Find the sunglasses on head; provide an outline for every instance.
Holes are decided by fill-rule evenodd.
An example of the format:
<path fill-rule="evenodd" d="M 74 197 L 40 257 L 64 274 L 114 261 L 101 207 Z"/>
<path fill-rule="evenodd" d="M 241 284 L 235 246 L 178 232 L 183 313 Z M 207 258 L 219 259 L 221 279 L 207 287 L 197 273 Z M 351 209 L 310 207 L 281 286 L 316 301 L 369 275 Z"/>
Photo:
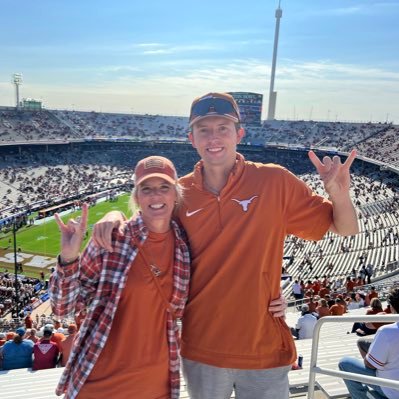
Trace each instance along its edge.
<path fill-rule="evenodd" d="M 193 105 L 191 110 L 190 121 L 191 121 L 195 118 L 204 116 L 212 114 L 219 115 L 229 115 L 234 117 L 240 120 L 238 114 L 232 103 L 225 99 L 219 98 L 206 98 L 199 101 Z"/>

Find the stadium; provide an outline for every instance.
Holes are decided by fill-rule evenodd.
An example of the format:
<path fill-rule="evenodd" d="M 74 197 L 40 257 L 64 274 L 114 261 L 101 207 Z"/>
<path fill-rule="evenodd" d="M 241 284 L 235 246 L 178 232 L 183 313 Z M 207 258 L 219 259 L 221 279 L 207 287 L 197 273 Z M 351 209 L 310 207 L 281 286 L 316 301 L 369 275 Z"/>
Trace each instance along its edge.
<path fill-rule="evenodd" d="M 15 328 L 18 323 L 16 316 L 30 309 L 40 316 L 38 328 L 51 316 L 35 312 L 36 308 L 49 307 L 45 287 L 59 251 L 59 232 L 51 215 L 59 211 L 67 218 L 79 213 L 81 201 L 90 201 L 90 227 L 109 210 L 118 209 L 128 213 L 127 203 L 132 184 L 133 167 L 139 159 L 154 154 L 162 155 L 174 161 L 180 176 L 189 172 L 198 160 L 198 155 L 187 140 L 187 118 L 46 110 L 36 111 L 16 110 L 3 107 L 0 111 L 1 163 L 1 221 L 2 229 L 0 243 L 3 284 L 12 287 L 16 272 L 21 283 L 18 292 L 8 290 L 2 297 L 2 329 Z M 349 238 L 338 237 L 329 232 L 321 242 L 308 242 L 292 237 L 287 238 L 285 246 L 285 274 L 292 277 L 284 282 L 284 295 L 291 300 L 293 278 L 312 282 L 327 275 L 332 292 L 343 292 L 347 276 L 357 278 L 362 265 L 373 265 L 372 284 L 377 286 L 382 299 L 391 285 L 397 282 L 399 252 L 399 126 L 387 124 L 364 124 L 272 121 L 266 121 L 260 126 L 247 124 L 245 142 L 238 150 L 250 161 L 281 164 L 302 178 L 317 192 L 323 195 L 322 187 L 307 156 L 307 151 L 313 148 L 319 155 L 334 154 L 345 156 L 350 148 L 359 148 L 359 154 L 353 166 L 353 185 L 351 189 L 360 223 L 360 234 Z M 16 230 L 17 261 L 18 267 L 14 271 L 13 230 Z M 35 291 L 25 292 L 26 278 L 32 278 Z M 370 286 L 362 284 L 357 290 L 367 293 Z M 297 385 L 306 384 L 307 375 L 302 375 Z M 308 365 L 310 356 L 308 347 L 304 365 Z M 289 314 L 292 323 L 298 313 Z"/>
<path fill-rule="evenodd" d="M 3 368 L 2 347 L 23 331 L 24 340 L 41 340 L 49 329 L 60 341 L 55 343 L 62 349 L 60 342 L 73 337 L 85 316 L 84 312 L 71 314 L 69 318 L 60 319 L 53 314 L 49 299 L 49 279 L 57 265 L 61 235 L 54 216 L 57 212 L 64 221 L 81 216 L 83 203 L 89 206 L 88 226 L 82 248 L 89 242 L 94 224 L 110 211 L 119 210 L 129 217 L 133 215 L 128 203 L 134 186 L 132 177 L 136 163 L 147 156 L 157 155 L 169 158 L 176 167 L 179 178 L 190 173 L 200 158 L 189 139 L 189 117 L 141 113 L 89 111 L 44 107 L 41 101 L 33 99 L 19 99 L 20 74 L 13 74 L 17 97 L 15 106 L 0 105 L 0 399 L 55 399 L 55 388 L 65 366 L 60 359 L 56 365 L 37 371 L 29 367 Z M 293 335 L 298 356 L 288 373 L 290 398 L 350 398 L 349 393 L 337 366 L 344 355 L 361 360 L 362 354 L 357 347 L 359 337 L 373 337 L 382 325 L 399 321 L 388 300 L 391 290 L 399 286 L 399 125 L 389 121 L 388 114 L 385 122 L 347 122 L 330 120 L 330 109 L 326 120 L 275 119 L 277 94 L 274 85 L 279 27 L 282 12 L 280 5 L 276 11 L 276 26 L 267 118 L 263 120 L 262 111 L 265 102 L 264 94 L 236 87 L 228 90 L 238 105 L 245 135 L 236 149 L 247 161 L 281 165 L 303 180 L 313 192 L 327 198 L 322 181 L 308 155 L 311 149 L 320 158 L 338 156 L 343 160 L 356 148 L 357 154 L 350 170 L 351 180 L 350 194 L 358 218 L 359 234 L 345 237 L 329 232 L 319 241 L 308 241 L 289 234 L 285 240 L 280 284 L 282 295 L 287 302 L 284 318 Z M 300 319 L 311 314 L 315 323 L 308 335 L 301 335 Z M 180 376 L 180 399 L 190 399 L 185 380 Z M 376 297 L 381 305 L 377 313 L 371 305 Z M 398 389 L 398 382 L 393 379 L 386 386 Z M 385 398 L 373 390 L 373 398 Z"/>

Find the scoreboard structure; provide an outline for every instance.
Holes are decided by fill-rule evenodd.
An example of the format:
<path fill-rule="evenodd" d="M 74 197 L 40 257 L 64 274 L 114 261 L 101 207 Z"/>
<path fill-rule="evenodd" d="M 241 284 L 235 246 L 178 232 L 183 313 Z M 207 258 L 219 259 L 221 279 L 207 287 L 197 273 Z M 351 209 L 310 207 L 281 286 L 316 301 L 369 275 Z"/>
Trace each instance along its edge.
<path fill-rule="evenodd" d="M 231 92 L 228 94 L 231 94 L 237 103 L 239 107 L 241 119 L 241 122 L 246 125 L 252 125 L 261 126 L 261 115 L 262 111 L 263 95 L 258 93 L 246 92 Z"/>

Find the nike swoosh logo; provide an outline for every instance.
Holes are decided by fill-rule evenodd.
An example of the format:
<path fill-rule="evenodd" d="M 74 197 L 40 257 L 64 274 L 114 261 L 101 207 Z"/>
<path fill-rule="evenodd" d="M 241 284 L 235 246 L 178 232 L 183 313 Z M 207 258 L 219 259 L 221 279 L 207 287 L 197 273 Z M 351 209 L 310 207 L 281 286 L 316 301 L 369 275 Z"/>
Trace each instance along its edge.
<path fill-rule="evenodd" d="M 190 217 L 199 212 L 204 209 L 202 208 L 195 210 L 191 212 L 190 213 L 187 209 L 186 213 L 186 217 Z"/>

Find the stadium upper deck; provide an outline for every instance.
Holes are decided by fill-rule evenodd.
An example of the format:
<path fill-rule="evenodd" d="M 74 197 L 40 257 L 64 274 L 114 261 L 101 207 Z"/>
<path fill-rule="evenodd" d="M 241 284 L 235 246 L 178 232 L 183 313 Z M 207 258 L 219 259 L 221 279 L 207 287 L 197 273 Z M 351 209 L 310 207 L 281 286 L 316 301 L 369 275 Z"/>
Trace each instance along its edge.
<path fill-rule="evenodd" d="M 141 141 L 150 140 L 172 140 L 187 141 L 188 121 L 186 117 L 151 115 L 117 114 L 92 112 L 45 110 L 39 112 L 17 111 L 12 108 L 0 107 L 0 144 L 7 144 L 15 142 L 62 140 L 97 138 L 124 138 Z M 399 165 L 399 127 L 388 124 L 325 122 L 303 121 L 267 121 L 260 127 L 246 126 L 246 133 L 245 142 L 253 145 L 275 144 L 297 146 L 331 147 L 344 152 L 354 147 L 358 148 L 360 155 L 392 164 Z"/>

